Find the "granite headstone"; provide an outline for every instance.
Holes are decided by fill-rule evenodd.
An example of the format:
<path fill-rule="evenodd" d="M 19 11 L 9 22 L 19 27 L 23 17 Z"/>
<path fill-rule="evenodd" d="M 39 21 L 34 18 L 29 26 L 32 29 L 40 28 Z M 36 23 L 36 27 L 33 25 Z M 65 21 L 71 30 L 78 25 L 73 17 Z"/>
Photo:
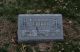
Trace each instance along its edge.
<path fill-rule="evenodd" d="M 37 42 L 42 41 L 52 41 L 63 40 L 64 39 L 63 36 L 63 28 L 62 19 L 62 15 L 60 14 L 19 14 L 18 19 L 18 42 L 32 42 L 37 41 L 35 42 L 39 41 Z"/>

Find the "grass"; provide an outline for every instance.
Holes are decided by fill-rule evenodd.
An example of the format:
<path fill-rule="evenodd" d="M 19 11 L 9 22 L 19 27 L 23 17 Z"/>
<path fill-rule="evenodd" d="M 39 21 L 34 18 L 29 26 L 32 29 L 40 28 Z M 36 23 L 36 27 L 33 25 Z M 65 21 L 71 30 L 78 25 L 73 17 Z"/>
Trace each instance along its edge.
<path fill-rule="evenodd" d="M 6 52 L 8 51 L 4 48 L 0 48 L 0 52 Z"/>
<path fill-rule="evenodd" d="M 37 13 L 44 14 L 42 13 L 48 14 L 46 13 L 54 14 L 58 13 L 56 14 L 62 14 L 63 16 L 64 27 L 65 25 L 64 30 L 64 38 L 65 38 L 63 42 L 52 42 L 53 46 L 52 47 L 51 52 L 80 52 L 80 35 L 79 37 L 80 33 L 80 19 L 79 21 L 80 17 L 80 0 L 6 0 L 8 1 L 4 0 L 0 0 L 0 52 L 9 52 L 10 47 L 9 45 L 13 46 L 12 47 L 11 51 L 12 50 L 15 52 L 14 50 L 16 50 L 16 52 L 21 52 L 22 49 L 20 48 L 24 47 L 20 44 L 20 45 L 14 42 L 15 41 L 15 37 L 17 33 L 16 34 L 17 28 L 17 20 L 18 14 L 32 14 Z M 28 52 L 31 52 L 31 48 L 30 47 L 26 47 L 26 49 L 24 49 Z M 39 49 L 35 47 L 36 51 L 37 50 Z M 73 22 L 70 24 L 69 21 Z"/>

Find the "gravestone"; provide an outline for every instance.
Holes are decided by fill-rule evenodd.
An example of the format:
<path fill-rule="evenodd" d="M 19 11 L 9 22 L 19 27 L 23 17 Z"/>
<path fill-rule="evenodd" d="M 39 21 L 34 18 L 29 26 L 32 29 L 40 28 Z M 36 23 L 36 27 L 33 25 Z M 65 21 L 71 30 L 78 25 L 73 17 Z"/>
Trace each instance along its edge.
<path fill-rule="evenodd" d="M 18 42 L 32 42 L 36 41 L 37 42 L 42 41 L 40 42 L 45 41 L 52 41 L 63 40 L 63 28 L 62 19 L 62 15 L 60 14 L 20 14 L 18 17 Z"/>

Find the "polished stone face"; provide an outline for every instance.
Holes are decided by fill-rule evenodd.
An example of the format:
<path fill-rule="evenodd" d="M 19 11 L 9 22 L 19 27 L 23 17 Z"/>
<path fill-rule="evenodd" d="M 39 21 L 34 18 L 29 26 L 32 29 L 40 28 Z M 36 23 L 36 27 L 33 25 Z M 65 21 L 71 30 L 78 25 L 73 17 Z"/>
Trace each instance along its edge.
<path fill-rule="evenodd" d="M 63 40 L 63 28 L 62 19 L 62 15 L 60 14 L 20 14 L 18 17 L 18 42 L 22 42 L 35 41 L 44 41 L 42 40 L 46 41 L 49 40 L 47 41 L 52 40 Z"/>

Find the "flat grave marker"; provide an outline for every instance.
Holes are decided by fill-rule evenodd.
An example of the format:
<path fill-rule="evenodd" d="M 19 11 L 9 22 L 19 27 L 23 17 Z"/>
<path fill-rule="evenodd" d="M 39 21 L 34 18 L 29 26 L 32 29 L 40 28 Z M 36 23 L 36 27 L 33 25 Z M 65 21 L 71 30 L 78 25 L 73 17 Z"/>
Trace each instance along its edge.
<path fill-rule="evenodd" d="M 18 17 L 18 42 L 28 42 L 37 41 L 35 42 L 40 41 L 50 41 L 63 40 L 63 28 L 62 19 L 62 15 L 60 14 L 20 14 Z"/>

